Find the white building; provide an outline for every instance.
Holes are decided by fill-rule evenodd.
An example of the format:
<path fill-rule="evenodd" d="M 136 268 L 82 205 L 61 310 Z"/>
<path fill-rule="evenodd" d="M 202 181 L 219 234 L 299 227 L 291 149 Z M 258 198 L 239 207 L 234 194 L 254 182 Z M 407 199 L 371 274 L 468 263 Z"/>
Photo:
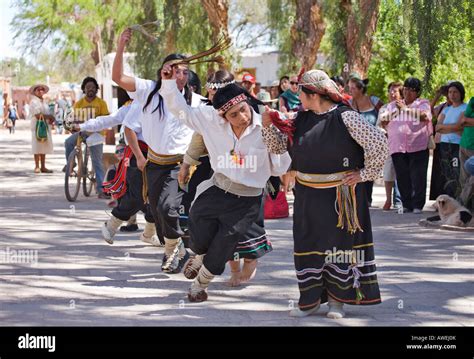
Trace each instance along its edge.
<path fill-rule="evenodd" d="M 107 54 L 103 57 L 103 61 L 96 66 L 96 80 L 98 81 L 100 88 L 99 96 L 106 102 L 111 113 L 118 109 L 118 102 L 117 89 L 118 85 L 112 80 L 112 67 L 115 56 L 115 52 Z M 129 75 L 134 75 L 134 73 L 130 63 L 134 61 L 133 60 L 135 54 L 131 53 L 124 53 L 123 58 L 123 62 L 124 72 Z"/>
<path fill-rule="evenodd" d="M 279 52 L 275 50 L 265 51 L 261 51 L 249 50 L 242 53 L 241 58 L 241 66 L 243 70 L 255 69 L 256 81 L 261 83 L 262 86 L 270 86 L 272 82 L 279 79 L 278 73 L 279 67 Z"/>

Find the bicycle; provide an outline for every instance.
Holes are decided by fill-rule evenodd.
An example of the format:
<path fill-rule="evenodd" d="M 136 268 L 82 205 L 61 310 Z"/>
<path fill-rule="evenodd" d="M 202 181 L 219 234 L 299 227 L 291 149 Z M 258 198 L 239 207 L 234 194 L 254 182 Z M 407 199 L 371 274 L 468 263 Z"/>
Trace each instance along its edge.
<path fill-rule="evenodd" d="M 82 181 L 83 195 L 89 197 L 96 182 L 95 171 L 92 165 L 90 150 L 86 142 L 87 137 L 85 132 L 79 132 L 75 147 L 68 157 L 65 172 L 65 195 L 68 201 L 75 202 L 78 196 Z M 65 128 L 71 132 L 71 124 L 65 122 Z"/>

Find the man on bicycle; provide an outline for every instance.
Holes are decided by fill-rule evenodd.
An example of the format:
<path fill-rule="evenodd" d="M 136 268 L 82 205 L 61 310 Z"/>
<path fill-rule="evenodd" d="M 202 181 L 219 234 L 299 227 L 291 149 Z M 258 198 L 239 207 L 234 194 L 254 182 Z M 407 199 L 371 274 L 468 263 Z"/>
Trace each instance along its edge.
<path fill-rule="evenodd" d="M 86 77 L 81 84 L 81 88 L 85 96 L 74 104 L 74 117 L 81 122 L 100 116 L 104 116 L 109 114 L 108 108 L 106 102 L 97 96 L 99 86 L 95 78 L 91 77 Z M 96 187 L 98 194 L 98 198 L 103 199 L 107 199 L 111 197 L 104 193 L 103 190 L 102 185 L 104 177 L 104 171 L 102 163 L 103 149 L 103 142 L 95 145 L 90 146 L 90 150 L 92 162 L 96 175 Z M 74 133 L 65 140 L 66 157 L 66 161 L 73 150 L 76 144 L 79 133 Z M 62 170 L 65 171 L 66 167 Z"/>

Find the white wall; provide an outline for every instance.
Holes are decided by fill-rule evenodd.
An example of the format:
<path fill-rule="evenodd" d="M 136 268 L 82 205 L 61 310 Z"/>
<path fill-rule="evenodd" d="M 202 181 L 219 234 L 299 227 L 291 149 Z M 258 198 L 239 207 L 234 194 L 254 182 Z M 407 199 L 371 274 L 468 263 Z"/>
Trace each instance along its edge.
<path fill-rule="evenodd" d="M 241 68 L 256 68 L 256 81 L 261 83 L 263 87 L 264 86 L 269 86 L 274 81 L 279 79 L 278 74 L 279 65 L 278 62 L 278 58 L 279 56 L 277 51 L 273 51 L 275 52 L 259 53 L 255 52 L 255 53 L 248 52 L 242 55 L 241 60 Z"/>
<path fill-rule="evenodd" d="M 107 104 L 110 112 L 114 112 L 118 109 L 118 105 L 117 98 L 113 98 L 113 87 L 118 85 L 112 81 L 112 67 L 115 56 L 115 53 L 110 53 L 104 56 L 103 61 L 96 66 L 96 78 L 99 84 L 103 86 L 103 93 L 102 97 Z M 123 62 L 124 72 L 129 75 L 135 75 L 130 65 L 130 61 L 134 58 L 134 54 L 128 53 L 124 53 Z"/>

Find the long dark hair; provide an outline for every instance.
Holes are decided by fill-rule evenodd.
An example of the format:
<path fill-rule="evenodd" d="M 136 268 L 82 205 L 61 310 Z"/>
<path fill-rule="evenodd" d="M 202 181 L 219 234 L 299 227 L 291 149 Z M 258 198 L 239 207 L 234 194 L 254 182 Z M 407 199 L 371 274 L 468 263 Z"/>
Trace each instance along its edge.
<path fill-rule="evenodd" d="M 282 88 L 281 89 L 281 84 L 284 79 L 288 80 L 288 82 L 290 78 L 288 77 L 290 76 L 285 76 L 287 75 L 283 76 L 280 78 L 278 87 L 279 95 L 280 95 L 284 92 Z"/>
<path fill-rule="evenodd" d="M 157 110 L 159 110 L 160 117 L 162 117 L 164 112 L 163 105 L 163 98 L 158 92 L 160 89 L 162 84 L 161 73 L 162 68 L 165 63 L 172 60 L 185 59 L 186 57 L 181 54 L 169 54 L 164 60 L 161 67 L 157 70 L 157 79 L 155 87 L 150 93 L 144 106 L 142 111 L 145 111 L 155 95 L 158 93 L 159 103 L 156 108 L 152 110 L 152 114 Z M 185 86 L 185 92 L 184 96 L 188 105 L 191 105 L 192 91 L 187 83 Z"/>

